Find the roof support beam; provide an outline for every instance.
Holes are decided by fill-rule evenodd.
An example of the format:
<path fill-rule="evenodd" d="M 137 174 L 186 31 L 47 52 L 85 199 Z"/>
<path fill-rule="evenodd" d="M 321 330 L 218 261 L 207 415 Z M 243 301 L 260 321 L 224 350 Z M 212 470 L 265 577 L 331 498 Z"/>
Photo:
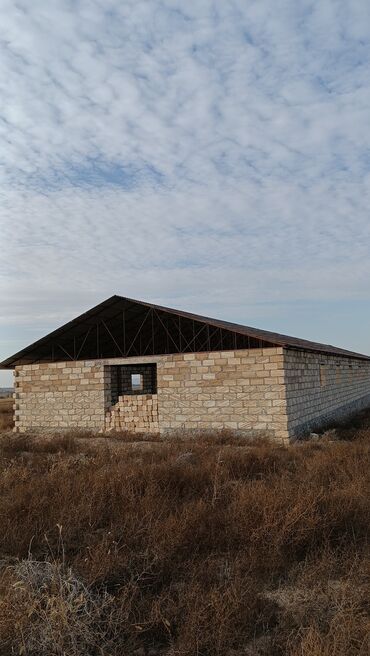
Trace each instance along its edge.
<path fill-rule="evenodd" d="M 144 318 L 133 340 L 132 341 L 130 346 L 127 351 L 126 356 L 128 356 L 131 350 L 132 349 L 137 338 L 139 336 L 144 325 L 151 312 L 151 308 L 150 307 Z"/>
<path fill-rule="evenodd" d="M 74 359 L 70 353 L 60 344 L 57 344 L 58 347 L 73 361 Z"/>
<path fill-rule="evenodd" d="M 91 325 L 86 333 L 82 343 L 77 353 L 76 359 L 78 360 L 79 357 L 81 352 L 91 331 L 91 327 L 92 329 Z"/>
<path fill-rule="evenodd" d="M 109 328 L 104 320 L 102 320 L 102 323 L 105 328 L 112 339 L 114 343 L 119 351 L 122 357 L 126 356 L 125 355 L 118 343 L 111 332 Z"/>
<path fill-rule="evenodd" d="M 157 354 L 195 352 L 205 348 L 209 350 L 251 349 L 266 347 L 278 347 L 334 355 L 359 360 L 370 361 L 370 357 L 330 346 L 249 327 L 218 320 L 118 296 L 113 296 L 100 304 L 0 363 L 0 367 L 10 369 L 16 365 L 71 360 L 124 357 L 147 354 Z"/>
<path fill-rule="evenodd" d="M 186 344 L 186 348 L 190 347 L 193 343 L 195 349 L 195 344 L 196 340 L 202 332 L 202 331 L 206 329 L 206 324 L 203 324 L 192 339 Z"/>
<path fill-rule="evenodd" d="M 126 352 L 126 321 L 125 309 L 123 309 L 122 314 L 122 321 L 123 339 L 123 350 L 125 354 Z"/>
<path fill-rule="evenodd" d="M 207 348 L 206 350 L 209 351 L 211 350 L 210 346 L 212 337 L 217 334 L 218 330 L 218 328 L 215 329 L 210 336 L 209 327 L 208 325 L 207 333 L 207 337 L 205 341 L 204 341 L 199 349 L 199 351 L 202 351 L 204 346 L 208 347 Z"/>
<path fill-rule="evenodd" d="M 172 342 L 177 350 L 177 352 L 180 352 L 178 346 L 172 337 L 172 336 L 167 327 L 163 322 L 157 310 L 154 310 L 155 313 L 162 325 L 165 330 L 167 336 Z"/>

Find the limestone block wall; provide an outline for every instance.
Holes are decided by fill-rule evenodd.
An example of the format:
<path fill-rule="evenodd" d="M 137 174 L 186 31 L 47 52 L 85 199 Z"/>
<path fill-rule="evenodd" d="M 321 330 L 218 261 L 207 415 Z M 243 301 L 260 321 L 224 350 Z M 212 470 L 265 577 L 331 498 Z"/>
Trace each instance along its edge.
<path fill-rule="evenodd" d="M 116 402 L 112 395 L 112 365 L 157 364 L 157 395 L 158 419 L 149 418 L 155 430 L 157 420 L 160 434 L 179 429 L 219 429 L 226 428 L 274 436 L 280 439 L 287 439 L 288 433 L 283 363 L 284 357 L 282 348 L 260 349 L 134 357 L 75 362 L 54 363 L 17 367 L 15 374 L 16 391 L 15 396 L 16 430 L 23 431 L 29 428 L 66 428 L 75 427 L 102 430 L 111 425 L 112 407 Z M 140 395 L 131 395 L 129 400 L 121 398 L 126 406 L 131 403 L 127 416 L 134 414 L 133 404 Z M 120 408 L 112 412 L 120 427 L 123 414 Z M 133 430 L 142 430 L 143 426 L 136 424 Z"/>
<path fill-rule="evenodd" d="M 220 429 L 225 428 L 274 436 L 280 439 L 288 439 L 283 364 L 283 349 L 277 348 L 263 349 L 243 350 L 190 354 L 177 354 L 165 357 L 158 362 L 157 375 L 157 385 L 159 422 L 161 433 L 179 429 Z"/>
<path fill-rule="evenodd" d="M 16 367 L 14 380 L 15 388 L 14 397 L 15 419 L 15 432 L 23 432 L 28 429 L 47 428 L 101 428 L 104 424 L 105 415 L 104 394 L 104 368 L 100 361 L 86 361 L 74 362 L 70 361 L 54 363 L 28 365 Z"/>
<path fill-rule="evenodd" d="M 105 422 L 105 430 L 108 432 L 114 430 L 123 430 L 140 433 L 148 432 L 156 434 L 159 432 L 158 407 L 157 395 L 140 394 L 132 395 L 121 395 L 116 403 L 107 410 Z"/>
<path fill-rule="evenodd" d="M 370 405 L 370 361 L 331 355 L 322 355 L 305 351 L 293 350 L 284 350 L 284 363 L 288 421 L 288 429 L 291 436 L 298 436 L 306 432 L 323 427 L 332 420 L 339 419 L 357 410 Z"/>

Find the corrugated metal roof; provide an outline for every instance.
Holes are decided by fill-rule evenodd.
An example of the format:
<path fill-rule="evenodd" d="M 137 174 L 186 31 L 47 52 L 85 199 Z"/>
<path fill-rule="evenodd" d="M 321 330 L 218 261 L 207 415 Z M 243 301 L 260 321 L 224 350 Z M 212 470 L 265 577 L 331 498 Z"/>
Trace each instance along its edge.
<path fill-rule="evenodd" d="M 24 363 L 27 356 L 54 339 L 86 328 L 99 318 L 105 318 L 109 313 L 109 309 L 120 303 L 126 303 L 150 308 L 206 324 L 263 341 L 275 346 L 341 356 L 350 358 L 370 360 L 370 356 L 329 345 L 298 338 L 217 319 L 191 313 L 146 302 L 115 295 L 69 322 L 0 363 L 0 368 L 12 368 L 18 364 Z"/>

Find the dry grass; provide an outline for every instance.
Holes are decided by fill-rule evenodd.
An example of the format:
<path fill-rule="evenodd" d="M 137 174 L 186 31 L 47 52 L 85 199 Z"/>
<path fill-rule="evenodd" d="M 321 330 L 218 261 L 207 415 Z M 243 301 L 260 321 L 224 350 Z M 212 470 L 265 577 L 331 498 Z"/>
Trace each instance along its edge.
<path fill-rule="evenodd" d="M 341 428 L 341 440 L 282 447 L 260 442 L 244 446 L 212 444 L 210 433 L 201 440 L 166 442 L 165 447 L 142 451 L 90 447 L 72 434 L 39 443 L 29 436 L 2 439 L 0 457 L 0 557 L 2 563 L 0 585 L 0 654 L 106 656 L 165 654 L 169 656 L 348 656 L 369 654 L 369 616 L 370 436 L 369 414 L 364 412 L 354 434 L 350 426 Z"/>
<path fill-rule="evenodd" d="M 13 399 L 9 398 L 0 399 L 0 431 L 10 430 L 13 426 Z"/>

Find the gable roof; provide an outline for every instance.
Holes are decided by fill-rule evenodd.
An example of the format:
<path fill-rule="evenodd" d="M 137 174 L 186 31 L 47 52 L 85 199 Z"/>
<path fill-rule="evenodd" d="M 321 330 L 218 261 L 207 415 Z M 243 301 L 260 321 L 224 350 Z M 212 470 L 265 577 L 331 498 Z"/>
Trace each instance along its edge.
<path fill-rule="evenodd" d="M 117 336 L 118 318 L 127 311 L 129 318 L 128 325 L 137 336 L 150 313 L 155 319 L 159 330 L 169 332 L 161 318 L 165 316 L 179 320 L 189 320 L 194 325 L 218 329 L 225 339 L 234 334 L 235 340 L 230 348 L 249 348 L 276 346 L 365 360 L 370 360 L 370 356 L 361 354 L 327 344 L 323 344 L 264 330 L 161 306 L 120 296 L 114 295 L 101 303 L 8 358 L 0 363 L 0 368 L 12 368 L 16 365 L 65 360 L 67 355 L 70 359 L 93 359 L 97 357 L 106 358 L 120 356 L 128 356 L 127 350 L 122 350 L 121 338 Z M 86 353 L 86 347 L 95 340 L 90 332 L 96 330 L 96 337 L 99 342 L 99 326 L 103 327 L 105 338 L 104 345 L 109 341 L 111 349 L 115 346 L 115 355 L 102 354 L 89 357 Z M 152 334 L 147 327 L 146 340 L 153 339 L 153 353 L 160 354 L 154 348 L 154 333 L 152 324 Z M 193 337 L 186 345 L 193 343 L 194 347 L 180 350 L 180 352 L 195 352 L 196 341 Z M 161 353 L 179 352 L 161 349 Z M 72 341 L 74 350 L 73 356 L 70 351 Z M 180 343 L 181 347 L 181 327 L 179 327 Z M 228 347 L 222 347 L 217 350 L 227 350 Z M 203 348 L 203 351 L 217 349 Z M 208 336 L 208 346 L 212 343 Z"/>

